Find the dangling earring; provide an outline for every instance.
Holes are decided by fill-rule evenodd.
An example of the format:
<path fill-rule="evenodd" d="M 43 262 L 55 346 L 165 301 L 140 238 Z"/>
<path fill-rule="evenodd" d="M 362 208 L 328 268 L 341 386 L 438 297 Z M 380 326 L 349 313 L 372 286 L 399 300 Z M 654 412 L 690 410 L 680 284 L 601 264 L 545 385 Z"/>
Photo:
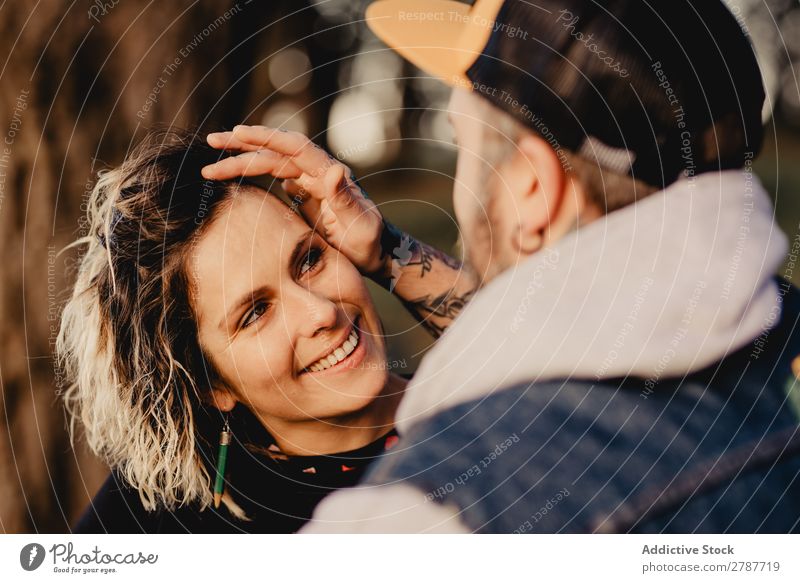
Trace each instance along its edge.
<path fill-rule="evenodd" d="M 216 477 L 214 489 L 214 505 L 215 509 L 219 508 L 224 488 L 224 480 L 227 457 L 227 452 L 231 437 L 231 433 L 229 425 L 228 415 L 226 414 L 224 426 L 220 435 L 220 439 L 216 469 Z"/>

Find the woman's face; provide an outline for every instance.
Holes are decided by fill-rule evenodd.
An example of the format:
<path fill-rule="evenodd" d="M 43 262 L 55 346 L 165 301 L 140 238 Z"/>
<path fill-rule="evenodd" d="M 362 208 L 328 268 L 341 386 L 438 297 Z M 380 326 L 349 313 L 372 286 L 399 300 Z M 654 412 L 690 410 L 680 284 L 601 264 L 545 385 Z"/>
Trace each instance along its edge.
<path fill-rule="evenodd" d="M 355 267 L 276 197 L 256 187 L 242 187 L 229 206 L 223 206 L 195 245 L 187 266 L 193 289 L 193 306 L 198 322 L 200 344 L 225 381 L 225 387 L 214 387 L 217 396 L 226 394 L 247 405 L 264 423 L 332 419 L 363 409 L 373 401 L 386 384 L 385 349 L 379 319 L 363 279 Z"/>

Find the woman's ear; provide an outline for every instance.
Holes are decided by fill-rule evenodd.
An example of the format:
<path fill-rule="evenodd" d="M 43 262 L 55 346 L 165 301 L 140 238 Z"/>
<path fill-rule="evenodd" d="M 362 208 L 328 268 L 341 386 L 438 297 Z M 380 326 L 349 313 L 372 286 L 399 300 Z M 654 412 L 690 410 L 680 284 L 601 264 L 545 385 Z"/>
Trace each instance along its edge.
<path fill-rule="evenodd" d="M 207 397 L 208 404 L 216 408 L 224 413 L 229 412 L 235 407 L 237 400 L 233 394 L 229 389 L 222 387 L 213 387 Z"/>

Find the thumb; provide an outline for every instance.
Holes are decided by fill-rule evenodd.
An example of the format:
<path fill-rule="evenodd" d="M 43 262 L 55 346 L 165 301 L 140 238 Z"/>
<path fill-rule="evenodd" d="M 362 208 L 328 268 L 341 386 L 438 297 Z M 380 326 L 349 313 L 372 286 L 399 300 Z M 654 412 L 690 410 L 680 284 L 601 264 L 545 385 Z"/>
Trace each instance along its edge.
<path fill-rule="evenodd" d="M 319 221 L 321 209 L 320 208 L 320 201 L 312 196 L 309 196 L 310 193 L 301 186 L 296 179 L 287 179 L 282 182 L 282 186 L 284 190 L 291 199 L 291 207 L 300 211 L 301 214 L 309 225 L 314 225 Z"/>
<path fill-rule="evenodd" d="M 342 211 L 353 207 L 357 202 L 348 187 L 348 182 L 345 173 L 345 168 L 341 165 L 337 164 L 332 166 L 327 170 L 323 179 L 323 191 L 329 194 L 327 198 L 329 208 L 334 211 Z"/>

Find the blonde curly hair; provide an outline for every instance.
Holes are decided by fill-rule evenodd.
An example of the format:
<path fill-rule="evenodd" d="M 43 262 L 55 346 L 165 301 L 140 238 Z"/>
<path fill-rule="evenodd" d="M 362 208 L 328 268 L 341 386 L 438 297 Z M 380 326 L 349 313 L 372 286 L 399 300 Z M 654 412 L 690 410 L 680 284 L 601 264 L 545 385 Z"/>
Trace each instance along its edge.
<path fill-rule="evenodd" d="M 90 232 L 70 245 L 86 247 L 79 263 L 74 291 L 63 310 L 57 345 L 58 358 L 69 384 L 63 394 L 72 442 L 78 422 L 83 427 L 89 447 L 138 491 L 145 510 L 168 509 L 196 502 L 203 511 L 213 500 L 213 435 L 204 436 L 198 428 L 198 414 L 209 415 L 207 392 L 218 377 L 199 345 L 195 318 L 190 304 L 191 284 L 186 266 L 189 249 L 221 208 L 237 190 L 239 182 L 203 180 L 200 168 L 219 159 L 220 155 L 189 131 L 169 131 L 150 134 L 117 168 L 101 172 L 93 190 L 87 213 Z M 227 492 L 222 500 L 235 517 L 248 519 Z"/>

